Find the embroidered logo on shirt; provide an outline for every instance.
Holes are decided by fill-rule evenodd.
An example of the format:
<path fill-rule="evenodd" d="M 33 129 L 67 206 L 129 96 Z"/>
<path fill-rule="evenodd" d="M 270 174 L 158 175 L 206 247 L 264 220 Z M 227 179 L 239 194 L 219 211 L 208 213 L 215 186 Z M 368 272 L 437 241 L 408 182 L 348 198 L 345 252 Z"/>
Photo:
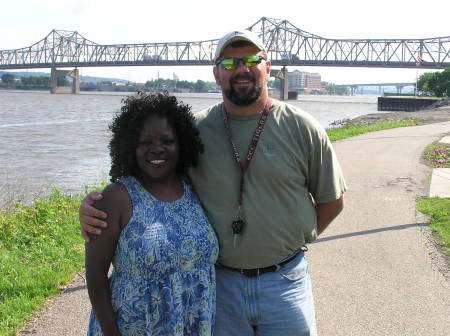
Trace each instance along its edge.
<path fill-rule="evenodd" d="M 270 143 L 266 144 L 261 144 L 259 145 L 259 149 L 264 155 L 269 156 L 278 156 L 280 152 L 278 148 L 273 143 Z"/>

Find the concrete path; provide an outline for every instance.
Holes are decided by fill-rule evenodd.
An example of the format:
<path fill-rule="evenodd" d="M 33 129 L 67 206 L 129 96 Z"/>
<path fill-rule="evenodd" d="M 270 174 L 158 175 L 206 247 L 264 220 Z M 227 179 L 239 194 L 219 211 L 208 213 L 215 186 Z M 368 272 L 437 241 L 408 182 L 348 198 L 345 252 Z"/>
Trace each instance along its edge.
<path fill-rule="evenodd" d="M 425 146 L 440 139 L 444 134 L 450 132 L 450 122 L 375 132 L 337 142 L 335 148 L 344 171 L 349 189 L 345 196 L 345 209 L 339 217 L 310 249 L 309 258 L 315 293 L 319 335 L 359 335 L 405 335 L 437 336 L 450 335 L 450 286 L 438 268 L 445 272 L 445 265 L 427 237 L 429 231 L 422 216 L 415 212 L 415 200 L 417 196 L 427 195 L 431 169 L 419 163 L 419 159 Z M 450 189 L 450 181 L 447 180 L 447 190 Z"/>
<path fill-rule="evenodd" d="M 450 335 L 450 285 L 442 273 L 447 270 L 442 258 L 428 238 L 429 232 L 426 226 L 426 220 L 415 212 L 415 200 L 417 196 L 427 195 L 431 169 L 419 163 L 419 158 L 425 146 L 450 132 L 450 122 L 396 129 L 367 134 L 335 143 L 335 147 L 344 171 L 349 189 L 345 196 L 346 203 L 344 212 L 310 248 L 308 255 L 313 280 L 319 332 L 321 336 L 340 335 L 439 336 Z M 48 308 L 34 321 L 28 325 L 20 335 L 40 335 L 45 336 L 84 335 L 90 307 L 83 278 L 77 276 L 73 284 L 60 296 L 51 301 Z"/>
<path fill-rule="evenodd" d="M 91 307 L 83 274 L 76 276 L 72 283 L 65 289 L 62 295 L 56 297 L 48 302 L 47 309 L 39 313 L 37 317 L 28 323 L 22 331 L 18 335 L 56 336 L 71 336 L 86 335 L 89 315 Z"/>

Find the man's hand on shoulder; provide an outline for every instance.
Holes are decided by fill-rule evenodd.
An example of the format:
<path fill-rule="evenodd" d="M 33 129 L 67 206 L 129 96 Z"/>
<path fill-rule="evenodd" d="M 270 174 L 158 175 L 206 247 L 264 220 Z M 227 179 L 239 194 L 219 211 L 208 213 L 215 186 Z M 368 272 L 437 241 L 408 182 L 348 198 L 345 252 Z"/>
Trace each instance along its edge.
<path fill-rule="evenodd" d="M 105 220 L 107 218 L 107 214 L 104 212 L 95 208 L 93 203 L 96 201 L 102 200 L 103 197 L 101 193 L 92 191 L 86 197 L 81 204 L 79 210 L 79 217 L 81 229 L 81 233 L 85 241 L 88 242 L 90 241 L 88 233 L 99 235 L 101 234 L 101 228 L 106 228 L 107 224 Z"/>

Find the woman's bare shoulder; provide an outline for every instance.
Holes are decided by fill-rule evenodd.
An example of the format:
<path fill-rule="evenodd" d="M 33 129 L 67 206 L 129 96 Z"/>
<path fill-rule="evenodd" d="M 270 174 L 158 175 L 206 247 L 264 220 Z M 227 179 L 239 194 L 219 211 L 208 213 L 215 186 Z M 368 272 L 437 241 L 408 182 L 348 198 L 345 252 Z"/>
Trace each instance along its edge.
<path fill-rule="evenodd" d="M 95 207 L 99 209 L 106 208 L 110 210 L 118 210 L 124 206 L 122 205 L 130 204 L 130 200 L 128 192 L 126 188 L 122 184 L 118 183 L 112 183 L 107 185 L 102 192 L 103 199 L 95 202 Z"/>

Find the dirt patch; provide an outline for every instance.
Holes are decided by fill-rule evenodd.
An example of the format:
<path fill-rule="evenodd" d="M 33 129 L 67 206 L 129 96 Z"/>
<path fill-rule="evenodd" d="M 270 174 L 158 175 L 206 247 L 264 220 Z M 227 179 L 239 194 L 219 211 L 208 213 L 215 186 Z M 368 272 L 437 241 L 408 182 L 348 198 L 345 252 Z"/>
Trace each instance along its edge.
<path fill-rule="evenodd" d="M 394 112 L 376 113 L 359 116 L 352 119 L 347 119 L 335 121 L 331 126 L 338 127 L 368 125 L 383 122 L 417 120 L 423 123 L 432 123 L 450 121 L 450 106 L 444 106 L 442 107 L 434 108 L 411 112 Z"/>

